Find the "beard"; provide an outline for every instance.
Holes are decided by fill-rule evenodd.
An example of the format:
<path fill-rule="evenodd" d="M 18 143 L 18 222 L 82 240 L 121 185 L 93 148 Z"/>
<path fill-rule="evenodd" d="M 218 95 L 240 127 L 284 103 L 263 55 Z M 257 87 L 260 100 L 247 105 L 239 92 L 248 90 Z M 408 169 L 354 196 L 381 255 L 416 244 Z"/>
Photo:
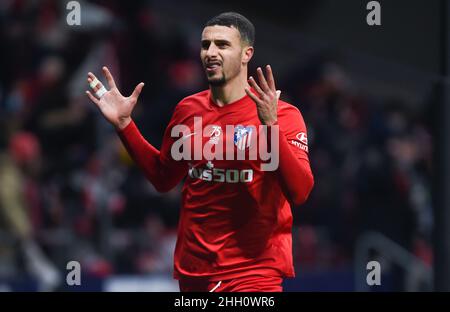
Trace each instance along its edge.
<path fill-rule="evenodd" d="M 218 87 L 222 86 L 226 84 L 227 80 L 226 76 L 224 72 L 223 64 L 222 63 L 220 70 L 214 73 L 208 74 L 208 71 L 206 70 L 206 66 L 204 67 L 207 80 L 209 85 L 214 87 Z"/>
<path fill-rule="evenodd" d="M 214 77 L 208 78 L 208 83 L 212 86 L 216 87 L 219 86 L 223 86 L 226 82 L 226 78 L 224 74 L 222 74 L 221 77 L 213 78 Z"/>
<path fill-rule="evenodd" d="M 235 62 L 230 62 L 227 66 L 227 73 L 225 73 L 225 68 L 223 62 L 221 65 L 220 71 L 210 76 L 209 76 L 205 66 L 205 71 L 209 85 L 213 87 L 219 87 L 223 86 L 229 81 L 233 79 L 240 74 L 240 65 L 237 61 Z"/>

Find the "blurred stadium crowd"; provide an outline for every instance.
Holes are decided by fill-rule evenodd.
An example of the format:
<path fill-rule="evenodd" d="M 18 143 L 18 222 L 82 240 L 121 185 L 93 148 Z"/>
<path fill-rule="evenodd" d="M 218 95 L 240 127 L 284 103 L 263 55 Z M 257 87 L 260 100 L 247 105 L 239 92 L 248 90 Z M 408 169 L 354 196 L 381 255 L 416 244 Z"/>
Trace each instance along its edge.
<path fill-rule="evenodd" d="M 112 127 L 105 121 L 85 96 L 87 71 L 99 73 L 102 65 L 109 65 L 123 94 L 129 94 L 139 81 L 147 83 L 133 116 L 145 137 L 158 148 L 175 104 L 183 97 L 207 88 L 198 55 L 199 37 L 203 21 L 199 22 L 198 29 L 187 30 L 184 24 L 168 26 L 148 2 L 93 1 L 83 3 L 82 26 L 74 29 L 66 25 L 66 8 L 57 1 L 32 1 L 10 0 L 0 3 L 0 221 L 0 280 L 18 279 L 29 275 L 37 279 L 46 287 L 51 288 L 60 283 L 68 261 L 79 260 L 85 274 L 101 278 L 121 274 L 171 274 L 180 200 L 180 187 L 166 194 L 158 194 L 128 156 Z M 412 111 L 401 98 L 373 98 L 361 92 L 357 82 L 333 54 L 327 52 L 314 58 L 279 77 L 278 85 L 285 100 L 296 105 L 302 112 L 309 131 L 310 157 L 316 185 L 306 205 L 293 208 L 295 221 L 294 240 L 294 260 L 298 271 L 327 271 L 351 267 L 356 243 L 361 234 L 369 230 L 382 233 L 431 265 L 433 217 L 431 201 L 432 139 L 428 122 L 421 111 Z"/>

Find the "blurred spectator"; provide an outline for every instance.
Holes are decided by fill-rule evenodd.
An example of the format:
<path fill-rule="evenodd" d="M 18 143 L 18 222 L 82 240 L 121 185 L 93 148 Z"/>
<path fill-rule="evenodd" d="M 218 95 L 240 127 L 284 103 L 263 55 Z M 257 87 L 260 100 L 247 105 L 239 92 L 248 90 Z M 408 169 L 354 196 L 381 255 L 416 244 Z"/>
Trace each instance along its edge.
<path fill-rule="evenodd" d="M 312 167 L 316 181 L 315 187 L 306 205 L 294 211 L 295 220 L 300 223 L 297 260 L 299 268 L 310 267 L 316 268 L 321 263 L 331 268 L 336 268 L 344 262 L 350 263 L 353 256 L 354 247 L 358 237 L 366 231 L 380 232 L 410 252 L 414 250 L 429 262 L 431 239 L 433 224 L 430 183 L 432 139 L 429 132 L 420 119 L 408 113 L 408 104 L 397 100 L 381 99 L 387 105 L 377 105 L 377 100 L 358 93 L 357 84 L 351 79 L 337 59 L 328 55 L 312 60 L 307 67 L 294 71 L 286 82 L 292 100 L 302 111 L 308 126 Z M 329 249 L 333 250 L 332 262 L 324 262 L 320 256 Z M 394 289 L 402 289 L 401 279 Z M 315 226 L 304 228 L 304 223 Z"/>
<path fill-rule="evenodd" d="M 88 273 L 102 278 L 114 274 L 170 274 L 180 201 L 179 188 L 166 194 L 158 194 L 132 162 L 114 132 L 84 96 L 86 72 L 99 70 L 102 65 L 109 65 L 122 90 L 129 93 L 139 80 L 147 83 L 133 116 L 147 139 L 158 147 L 164 130 L 177 102 L 187 95 L 206 88 L 198 57 L 199 30 L 173 16 L 161 13 L 154 1 L 83 1 L 82 26 L 69 28 L 65 22 L 65 3 L 56 0 L 34 1 L 9 0 L 0 4 L 1 40 L 0 61 L 0 209 L 10 232 L 19 240 L 32 272 L 46 285 L 56 285 L 57 274 L 52 262 L 64 268 L 68 260 L 79 260 Z M 316 183 L 306 205 L 293 208 L 295 226 L 299 229 L 294 238 L 295 259 L 297 267 L 303 270 L 330 270 L 352 265 L 355 243 L 364 231 L 374 230 L 382 233 L 425 261 L 431 264 L 433 219 L 430 187 L 433 139 L 419 111 L 412 111 L 409 103 L 399 99 L 365 94 L 335 50 L 316 54 L 302 65 L 288 64 L 292 70 L 277 80 L 285 100 L 298 106 L 307 124 L 311 163 Z M 6 254 L 0 246 L 0 261 L 6 261 Z M 44 253 L 39 246 L 45 246 L 49 252 Z"/>
<path fill-rule="evenodd" d="M 41 206 L 39 184 L 39 177 L 41 162 L 41 154 L 39 142 L 33 134 L 24 132 L 19 132 L 11 137 L 8 149 L 8 153 L 0 155 L 0 214 L 4 222 L 2 227 L 5 232 L 9 232 L 18 241 L 19 249 L 22 253 L 26 267 L 32 275 L 38 279 L 40 290 L 51 290 L 58 286 L 60 282 L 60 275 L 58 271 L 41 249 L 38 242 L 35 241 L 33 223 L 38 223 L 41 216 Z"/>

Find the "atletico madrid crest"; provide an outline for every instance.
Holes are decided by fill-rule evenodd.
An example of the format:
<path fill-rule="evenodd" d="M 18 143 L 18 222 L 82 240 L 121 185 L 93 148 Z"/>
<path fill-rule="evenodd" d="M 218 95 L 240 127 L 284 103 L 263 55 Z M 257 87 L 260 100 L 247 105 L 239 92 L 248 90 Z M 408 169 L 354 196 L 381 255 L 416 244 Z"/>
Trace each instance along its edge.
<path fill-rule="evenodd" d="M 235 127 L 234 134 L 234 143 L 237 147 L 240 150 L 244 150 L 249 147 L 250 147 L 252 134 L 252 128 L 250 127 L 244 127 L 239 125 Z"/>

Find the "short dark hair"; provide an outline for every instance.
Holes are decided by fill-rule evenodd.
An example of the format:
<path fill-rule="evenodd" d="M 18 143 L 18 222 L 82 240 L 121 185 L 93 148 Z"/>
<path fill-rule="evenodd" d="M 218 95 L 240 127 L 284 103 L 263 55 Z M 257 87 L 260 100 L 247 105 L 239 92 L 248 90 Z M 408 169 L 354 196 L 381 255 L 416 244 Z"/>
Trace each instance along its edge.
<path fill-rule="evenodd" d="M 247 43 L 251 46 L 253 46 L 255 41 L 255 30 L 254 26 L 247 18 L 240 14 L 235 12 L 226 12 L 218 15 L 210 19 L 205 25 L 205 27 L 217 25 L 221 26 L 234 27 L 239 31 L 241 37 L 241 41 L 245 41 Z"/>

